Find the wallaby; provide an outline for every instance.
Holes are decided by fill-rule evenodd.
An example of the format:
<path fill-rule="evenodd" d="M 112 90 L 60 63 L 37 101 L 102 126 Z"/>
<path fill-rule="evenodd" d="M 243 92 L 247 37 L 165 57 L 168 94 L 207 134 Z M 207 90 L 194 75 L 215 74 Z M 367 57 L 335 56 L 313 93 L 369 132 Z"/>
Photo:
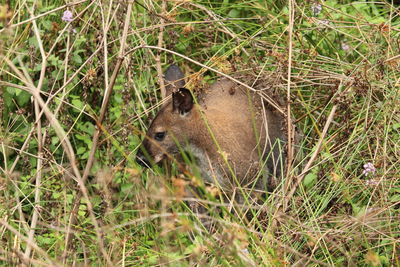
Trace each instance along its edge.
<path fill-rule="evenodd" d="M 225 78 L 219 80 L 199 94 L 195 100 L 190 90 L 184 88 L 185 84 L 183 72 L 175 65 L 171 65 L 165 73 L 167 95 L 172 95 L 172 99 L 163 106 L 153 120 L 142 143 L 142 150 L 137 153 L 137 162 L 144 166 L 150 166 L 150 162 L 158 163 L 169 155 L 179 158 L 181 151 L 186 151 L 193 156 L 205 182 L 216 184 L 225 190 L 232 190 L 236 187 L 253 188 L 264 191 L 273 189 L 281 175 L 286 160 L 284 144 L 287 140 L 284 129 L 285 119 L 281 114 L 271 109 L 261 98 L 258 94 L 243 87 Z"/>

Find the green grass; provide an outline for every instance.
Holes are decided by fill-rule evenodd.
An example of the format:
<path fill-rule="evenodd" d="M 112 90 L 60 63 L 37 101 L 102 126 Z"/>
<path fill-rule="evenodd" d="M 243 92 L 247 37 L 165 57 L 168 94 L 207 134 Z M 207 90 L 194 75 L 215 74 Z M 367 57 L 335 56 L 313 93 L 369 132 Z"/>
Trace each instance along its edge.
<path fill-rule="evenodd" d="M 162 46 L 169 51 L 140 48 L 125 54 L 101 125 L 96 125 L 106 90 L 117 64 L 128 6 L 124 1 L 87 1 L 57 10 L 64 1 L 38 1 L 37 6 L 30 1 L 11 0 L 9 9 L 0 4 L 0 264 L 12 266 L 17 264 L 46 265 L 96 265 L 147 266 L 158 265 L 181 266 L 255 266 L 312 265 L 399 266 L 400 226 L 400 56 L 400 7 L 384 1 L 327 0 L 322 3 L 320 14 L 312 13 L 317 4 L 307 1 L 295 1 L 293 29 L 289 27 L 291 9 L 286 1 L 259 0 L 245 1 L 168 1 L 164 11 L 162 1 L 133 1 L 126 41 L 126 51 L 138 46 L 159 46 L 159 29 L 163 29 Z M 290 100 L 293 119 L 303 135 L 295 165 L 281 185 L 258 204 L 242 205 L 227 203 L 215 197 L 219 189 L 202 185 L 200 176 L 181 172 L 175 163 L 169 176 L 163 165 L 146 171 L 133 161 L 142 137 L 162 102 L 156 61 L 164 69 L 174 61 L 190 76 L 190 90 L 214 81 L 218 74 L 200 67 L 199 63 L 230 75 L 237 70 L 246 70 L 268 77 L 275 92 L 286 98 L 289 60 L 291 64 Z M 59 145 L 63 135 L 57 125 L 61 126 L 72 147 L 78 172 L 82 177 L 89 158 L 95 132 L 101 130 L 93 165 L 84 185 L 79 185 L 65 146 Z M 283 184 L 289 184 L 290 191 L 315 150 L 327 121 L 329 127 L 309 171 L 289 199 L 285 210 L 281 209 L 287 195 Z M 38 117 L 42 107 L 36 107 L 25 87 L 37 87 L 55 120 L 49 124 L 48 113 Z M 190 208 L 184 189 L 197 188 L 195 198 L 206 207 L 208 213 L 196 216 Z M 68 8 L 75 18 L 69 25 L 60 19 Z M 363 176 L 363 165 L 370 161 L 377 171 Z M 76 210 L 77 220 L 71 224 L 70 217 L 76 199 L 81 199 Z M 215 223 L 217 230 L 210 234 L 201 222 Z M 42 72 L 43 55 L 40 50 L 41 43 L 48 62 Z M 30 21 L 32 8 L 34 16 L 44 15 Z M 330 123 L 327 116 L 336 108 Z M 67 231 L 74 231 L 69 242 Z M 289 58 L 289 45 L 293 54 Z"/>

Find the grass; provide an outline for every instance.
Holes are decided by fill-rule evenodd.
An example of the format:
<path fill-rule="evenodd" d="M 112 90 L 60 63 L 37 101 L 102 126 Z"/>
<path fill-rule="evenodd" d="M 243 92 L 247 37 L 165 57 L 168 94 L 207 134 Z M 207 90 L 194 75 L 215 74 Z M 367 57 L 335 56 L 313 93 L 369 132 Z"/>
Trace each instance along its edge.
<path fill-rule="evenodd" d="M 400 236 L 399 212 L 400 198 L 400 56 L 400 7 L 385 1 L 364 1 L 330 0 L 322 2 L 296 1 L 137 1 L 129 3 L 118 1 L 79 1 L 66 4 L 61 1 L 28 1 L 12 0 L 0 6 L 0 169 L 0 261 L 2 265 L 98 265 L 245 266 L 318 265 L 399 266 Z M 247 70 L 268 78 L 274 91 L 290 101 L 292 119 L 304 135 L 298 147 L 297 160 L 282 184 L 259 204 L 243 205 L 218 200 L 219 188 L 202 185 L 200 176 L 181 172 L 174 163 L 170 175 L 163 165 L 146 171 L 133 161 L 143 134 L 162 103 L 159 75 L 173 62 L 177 63 L 190 77 L 189 88 L 194 90 L 215 80 L 218 71 L 231 76 L 238 70 Z M 191 186 L 197 188 L 196 200 L 205 205 L 209 213 L 195 216 L 188 205 L 192 199 L 184 191 Z M 210 234 L 201 222 L 213 222 L 219 230 Z M 363 175 L 363 165 L 371 162 L 377 171 Z M 73 11 L 73 22 L 68 22 L 61 19 L 65 10 Z"/>

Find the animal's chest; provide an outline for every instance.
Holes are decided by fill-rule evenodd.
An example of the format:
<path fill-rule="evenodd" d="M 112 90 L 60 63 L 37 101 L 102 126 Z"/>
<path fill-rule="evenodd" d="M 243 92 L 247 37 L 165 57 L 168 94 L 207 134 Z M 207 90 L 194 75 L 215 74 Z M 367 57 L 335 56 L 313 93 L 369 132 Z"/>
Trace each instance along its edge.
<path fill-rule="evenodd" d="M 216 155 L 210 155 L 205 149 L 192 145 L 188 145 L 185 150 L 190 153 L 195 162 L 195 164 L 191 166 L 198 169 L 192 169 L 192 171 L 201 175 L 205 182 L 211 183 L 217 185 L 225 190 L 231 191 L 238 186 L 251 187 L 251 184 L 254 180 L 255 175 L 259 170 L 259 161 L 250 157 L 244 159 L 234 160 L 231 159 L 228 153 L 220 151 L 218 157 L 213 157 Z M 256 188 L 263 189 L 266 187 L 257 185 Z"/>
<path fill-rule="evenodd" d="M 228 182 L 227 176 L 219 160 L 215 158 L 210 156 L 208 152 L 203 148 L 197 146 L 193 144 L 189 144 L 186 148 L 186 150 L 194 159 L 195 163 L 194 168 L 198 168 L 197 170 L 205 181 L 206 182 L 219 185 L 225 189 L 229 184 L 229 180 Z"/>

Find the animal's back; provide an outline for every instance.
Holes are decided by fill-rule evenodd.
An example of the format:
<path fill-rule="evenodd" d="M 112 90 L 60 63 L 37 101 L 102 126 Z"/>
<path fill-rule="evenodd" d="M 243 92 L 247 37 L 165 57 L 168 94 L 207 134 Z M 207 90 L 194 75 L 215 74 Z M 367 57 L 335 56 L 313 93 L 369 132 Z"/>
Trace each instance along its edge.
<path fill-rule="evenodd" d="M 279 115 L 270 110 L 266 109 L 260 96 L 233 82 L 226 79 L 222 79 L 213 84 L 211 87 L 204 92 L 204 102 L 202 105 L 202 109 L 207 122 L 211 129 L 220 149 L 215 155 L 210 156 L 215 165 L 224 171 L 226 175 L 231 175 L 230 171 L 220 155 L 226 156 L 231 167 L 242 185 L 250 184 L 260 168 L 261 163 L 260 159 L 265 157 L 270 152 L 270 148 L 275 142 L 277 138 L 284 140 L 285 136 L 282 126 L 283 118 Z M 271 177 L 261 177 L 257 183 L 256 188 L 265 190 L 268 183 L 267 181 Z M 268 160 L 267 167 L 263 167 L 269 172 L 273 172 L 269 168 L 275 168 L 272 165 L 274 160 Z M 280 152 L 274 149 L 274 157 L 279 157 Z M 265 138 L 269 135 L 269 139 Z"/>

